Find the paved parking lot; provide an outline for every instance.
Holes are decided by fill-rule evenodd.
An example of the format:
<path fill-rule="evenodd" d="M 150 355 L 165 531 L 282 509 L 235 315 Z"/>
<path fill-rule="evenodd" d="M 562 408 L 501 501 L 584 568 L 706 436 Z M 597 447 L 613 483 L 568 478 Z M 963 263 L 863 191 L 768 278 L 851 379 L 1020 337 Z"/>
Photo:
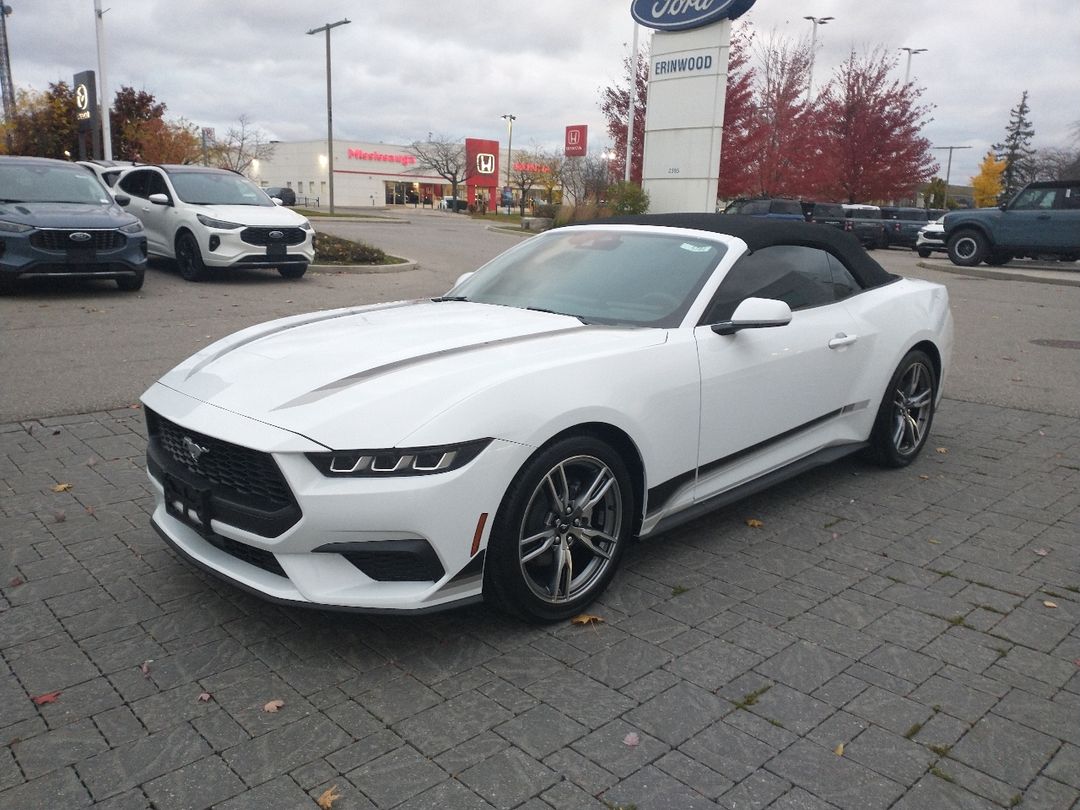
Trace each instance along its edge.
<path fill-rule="evenodd" d="M 19 416 L 0 427 L 0 808 L 303 808 L 336 787 L 335 808 L 763 808 L 780 809 L 1076 808 L 1080 799 L 1080 418 L 1055 404 L 1054 377 L 1023 356 L 994 361 L 974 339 L 983 327 L 959 305 L 960 373 L 949 386 L 927 452 L 909 469 L 888 472 L 848 459 L 637 546 L 595 610 L 603 623 L 528 627 L 480 606 L 422 618 L 368 617 L 273 607 L 180 563 L 149 528 L 142 411 L 128 407 L 59 417 Z M 1043 293 L 1017 290 L 1009 303 L 1048 314 L 1039 327 L 1063 328 L 1049 313 L 1072 298 L 1030 299 Z M 1045 396 L 1043 412 L 1002 405 L 1033 375 L 1043 381 L 1022 396 Z M 1074 353 L 1058 349 L 1062 380 L 1076 373 Z M 993 288 L 972 282 L 971 300 L 994 299 Z M 973 379 L 976 355 L 992 381 Z"/>

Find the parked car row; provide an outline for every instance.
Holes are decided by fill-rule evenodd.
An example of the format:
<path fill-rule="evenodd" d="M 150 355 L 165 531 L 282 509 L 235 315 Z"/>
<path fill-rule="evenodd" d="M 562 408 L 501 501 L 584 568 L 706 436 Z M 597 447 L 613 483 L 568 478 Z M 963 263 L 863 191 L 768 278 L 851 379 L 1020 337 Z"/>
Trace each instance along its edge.
<path fill-rule="evenodd" d="M 281 196 L 271 197 L 244 176 L 228 170 L 186 165 L 146 165 L 93 162 L 76 163 L 40 158 L 0 156 L 0 291 L 10 290 L 19 279 L 47 276 L 113 279 L 123 291 L 141 289 L 148 256 L 174 260 L 184 280 L 199 281 L 231 268 L 272 268 L 288 279 L 301 278 L 314 258 L 313 228 L 305 217 L 282 206 Z"/>
<path fill-rule="evenodd" d="M 725 208 L 724 213 L 745 215 L 773 219 L 813 222 L 830 226 L 853 233 L 867 249 L 884 248 L 895 246 L 914 248 L 919 231 L 927 222 L 943 215 L 944 211 L 920 208 L 831 203 L 781 198 L 738 199 Z"/>

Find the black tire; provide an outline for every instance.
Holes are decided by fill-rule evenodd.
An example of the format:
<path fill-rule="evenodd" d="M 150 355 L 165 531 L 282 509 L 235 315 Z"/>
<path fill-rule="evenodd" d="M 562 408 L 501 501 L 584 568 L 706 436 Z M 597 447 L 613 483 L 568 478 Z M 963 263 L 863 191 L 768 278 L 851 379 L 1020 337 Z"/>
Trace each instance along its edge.
<path fill-rule="evenodd" d="M 937 381 L 933 363 L 923 351 L 913 350 L 905 356 L 892 376 L 883 396 L 870 438 L 868 453 L 871 459 L 882 466 L 897 468 L 907 466 L 916 458 L 926 442 L 932 425 L 937 391 Z"/>
<path fill-rule="evenodd" d="M 1012 261 L 1014 257 L 1011 253 L 996 251 L 990 254 L 990 256 L 985 259 L 986 264 L 990 266 L 1002 266 Z"/>
<path fill-rule="evenodd" d="M 606 443 L 588 436 L 570 436 L 541 449 L 528 460 L 508 488 L 494 522 L 485 560 L 484 596 L 503 609 L 533 622 L 552 622 L 576 616 L 603 591 L 613 577 L 626 545 L 630 542 L 636 506 L 629 474 L 621 456 Z"/>
<path fill-rule="evenodd" d="M 115 279 L 117 286 L 121 291 L 132 292 L 140 290 L 143 287 L 145 275 L 145 268 L 139 268 L 133 276 L 125 276 Z"/>
<path fill-rule="evenodd" d="M 917 254 L 920 258 L 925 259 L 930 257 L 932 253 L 931 249 L 921 248 L 917 248 Z"/>
<path fill-rule="evenodd" d="M 181 276 L 188 282 L 199 282 L 207 278 L 207 270 L 202 257 L 201 250 L 196 239 L 191 233 L 186 232 L 177 236 L 175 253 L 177 266 Z"/>
<path fill-rule="evenodd" d="M 304 275 L 308 268 L 308 263 L 301 263 L 303 264 L 284 265 L 277 268 L 280 275 L 287 279 L 299 279 Z"/>
<path fill-rule="evenodd" d="M 976 266 L 987 258 L 990 253 L 990 248 L 986 238 L 981 232 L 971 229 L 965 229 L 957 232 L 949 238 L 947 247 L 950 260 L 958 266 L 969 267 Z"/>
<path fill-rule="evenodd" d="M 14 277 L 0 275 L 0 295 L 7 295 L 14 292 L 18 280 Z"/>

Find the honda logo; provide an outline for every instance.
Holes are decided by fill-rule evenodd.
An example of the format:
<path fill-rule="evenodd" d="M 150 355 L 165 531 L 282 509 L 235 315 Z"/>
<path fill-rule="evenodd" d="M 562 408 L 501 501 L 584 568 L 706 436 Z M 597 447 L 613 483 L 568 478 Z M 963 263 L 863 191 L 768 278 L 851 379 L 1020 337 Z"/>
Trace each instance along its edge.
<path fill-rule="evenodd" d="M 571 146 L 577 146 L 580 142 L 581 133 L 580 130 L 568 128 L 566 132 L 566 145 Z"/>
<path fill-rule="evenodd" d="M 495 171 L 495 156 L 490 153 L 478 153 L 476 156 L 476 169 L 479 174 L 493 174 Z"/>
<path fill-rule="evenodd" d="M 86 242 L 91 240 L 92 238 L 91 234 L 84 232 L 74 232 L 69 235 L 69 239 L 76 242 Z"/>

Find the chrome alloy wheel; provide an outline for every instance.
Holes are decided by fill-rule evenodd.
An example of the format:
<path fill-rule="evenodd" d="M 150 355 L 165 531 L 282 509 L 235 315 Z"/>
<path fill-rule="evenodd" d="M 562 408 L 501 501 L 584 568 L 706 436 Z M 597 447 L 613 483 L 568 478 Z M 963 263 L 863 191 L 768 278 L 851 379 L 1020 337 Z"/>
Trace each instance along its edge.
<path fill-rule="evenodd" d="M 578 455 L 563 460 L 550 469 L 534 489 L 525 508 L 519 531 L 518 558 L 525 582 L 536 597 L 551 605 L 565 603 L 585 594 L 601 579 L 610 566 L 621 533 L 624 514 L 622 494 L 615 474 L 607 464 L 592 455 Z"/>
<path fill-rule="evenodd" d="M 916 452 L 921 446 L 932 415 L 933 399 L 933 376 L 931 370 L 921 362 L 914 362 L 908 367 L 899 381 L 894 394 L 894 409 L 892 431 L 892 442 L 897 453 L 906 456 Z"/>

